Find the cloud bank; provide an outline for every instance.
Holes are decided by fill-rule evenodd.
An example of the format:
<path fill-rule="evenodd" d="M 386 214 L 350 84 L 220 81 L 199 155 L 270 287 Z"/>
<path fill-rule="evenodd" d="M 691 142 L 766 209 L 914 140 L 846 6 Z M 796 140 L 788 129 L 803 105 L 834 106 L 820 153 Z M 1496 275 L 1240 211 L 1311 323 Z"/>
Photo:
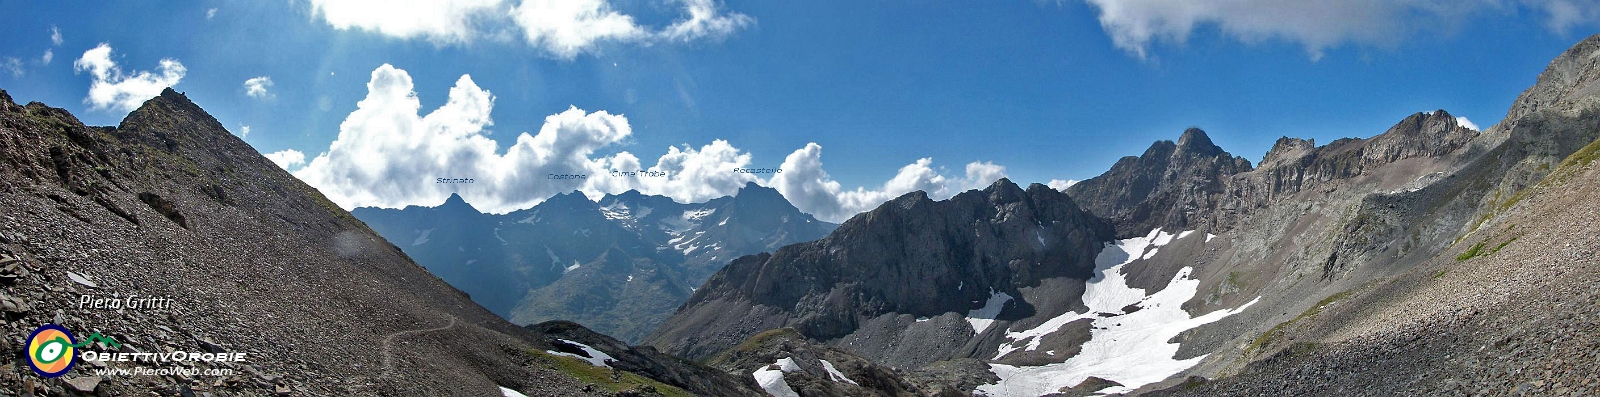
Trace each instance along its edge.
<path fill-rule="evenodd" d="M 176 85 L 187 74 L 187 69 L 179 61 L 169 58 L 160 60 L 155 73 L 147 71 L 137 71 L 126 74 L 112 58 L 113 48 L 107 43 L 102 43 L 86 52 L 74 62 L 74 73 L 87 72 L 92 78 L 88 94 L 84 101 L 93 110 L 131 111 L 140 106 L 143 102 L 160 94 L 163 89 Z"/>
<path fill-rule="evenodd" d="M 374 0 L 311 0 L 311 14 L 339 30 L 358 29 L 400 39 L 424 39 L 439 45 L 467 44 L 482 38 L 520 38 L 529 45 L 557 58 L 571 59 L 604 43 L 630 43 L 647 45 L 658 42 L 690 42 L 700 40 L 720 40 L 754 23 L 754 19 L 745 15 L 723 10 L 715 0 L 667 0 L 665 4 L 681 13 L 680 18 L 665 26 L 655 27 L 638 24 L 635 17 L 616 8 L 611 0 L 472 0 L 428 2 L 397 7 L 390 2 Z"/>
<path fill-rule="evenodd" d="M 927 157 L 900 168 L 894 176 L 876 188 L 845 189 L 822 168 L 822 146 L 812 142 L 788 155 L 776 173 L 739 172 L 752 168 L 752 155 L 721 139 L 699 146 L 683 145 L 669 147 L 649 165 L 627 150 L 599 157 L 600 150 L 618 147 L 634 133 L 625 115 L 571 108 L 546 117 L 535 132 L 521 132 L 508 148 L 489 138 L 495 96 L 464 74 L 454 83 L 445 104 L 424 114 L 411 77 L 406 71 L 386 64 L 372 71 L 367 95 L 341 124 L 339 134 L 326 151 L 308 160 L 299 151 L 287 150 L 267 155 L 286 170 L 305 162 L 294 174 L 346 209 L 367 206 L 394 208 L 409 205 L 436 205 L 453 193 L 460 193 L 471 204 L 485 212 L 502 213 L 532 206 L 556 194 L 577 190 L 592 198 L 631 190 L 670 197 L 681 202 L 698 202 L 732 194 L 749 181 L 776 188 L 800 209 L 827 221 L 841 221 L 905 193 L 921 189 L 940 199 L 968 189 L 981 188 L 1006 175 L 1004 167 L 986 161 L 967 164 L 962 175 L 948 176 Z"/>
<path fill-rule="evenodd" d="M 1326 50 L 1344 44 L 1392 46 L 1407 37 L 1422 31 L 1448 31 L 1460 28 L 1472 18 L 1489 13 L 1531 12 L 1545 16 L 1548 28 L 1562 34 L 1576 26 L 1593 26 L 1600 21 L 1600 2 L 1569 0 L 1368 0 L 1328 1 L 1232 0 L 1208 1 L 1174 0 L 1084 0 L 1099 10 L 1098 20 L 1115 46 L 1142 59 L 1147 58 L 1153 43 L 1183 44 L 1191 33 L 1201 26 L 1214 27 L 1227 36 L 1249 43 L 1271 40 L 1282 40 L 1301 44 L 1313 60 L 1320 58 Z"/>

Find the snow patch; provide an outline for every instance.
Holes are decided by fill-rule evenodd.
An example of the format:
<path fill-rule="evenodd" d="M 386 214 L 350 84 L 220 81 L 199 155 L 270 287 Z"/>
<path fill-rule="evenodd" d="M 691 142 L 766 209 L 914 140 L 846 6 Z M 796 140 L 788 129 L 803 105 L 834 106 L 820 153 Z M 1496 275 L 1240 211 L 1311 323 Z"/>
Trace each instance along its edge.
<path fill-rule="evenodd" d="M 574 260 L 573 264 L 569 266 L 567 266 L 563 272 L 563 274 L 569 273 L 574 270 L 578 269 L 581 266 L 580 263 L 575 260 Z"/>
<path fill-rule="evenodd" d="M 538 221 L 538 214 L 540 210 L 536 210 L 529 216 L 516 222 L 519 223 L 532 224 Z"/>
<path fill-rule="evenodd" d="M 500 389 L 502 397 L 529 397 L 513 389 L 507 388 L 503 386 L 500 386 Z"/>
<path fill-rule="evenodd" d="M 786 382 L 783 377 L 784 373 L 799 370 L 798 365 L 790 358 L 784 358 L 778 360 L 773 364 L 754 371 L 752 375 L 757 381 L 760 386 L 769 394 L 776 397 L 799 397 L 799 394 L 794 391 Z"/>
<path fill-rule="evenodd" d="M 684 222 L 698 226 L 705 217 L 715 212 L 713 209 L 699 209 L 697 210 L 687 210 L 681 215 L 680 219 Z"/>
<path fill-rule="evenodd" d="M 425 243 L 429 241 L 429 236 L 434 229 L 429 229 L 425 230 L 416 230 L 415 232 L 419 233 L 419 235 L 413 242 L 412 246 L 417 246 Z"/>
<path fill-rule="evenodd" d="M 1147 297 L 1143 289 L 1129 287 L 1121 268 L 1136 259 L 1152 257 L 1159 247 L 1188 234 L 1171 235 L 1157 229 L 1148 235 L 1109 243 L 1096 258 L 1096 275 L 1087 282 L 1082 302 L 1090 309 L 1083 313 L 1065 313 L 1032 329 L 1005 333 L 1009 342 L 1001 345 L 996 359 L 1018 349 L 1036 350 L 1042 337 L 1055 332 L 1068 323 L 1083 319 L 1092 319 L 1091 339 L 1082 345 L 1080 353 L 1062 363 L 1025 367 L 990 363 L 991 371 L 1002 379 L 997 383 L 979 386 L 978 391 L 993 397 L 1034 396 L 1056 392 L 1062 388 L 1074 386 L 1093 376 L 1117 382 L 1125 386 L 1104 389 L 1098 393 L 1126 393 L 1144 385 L 1159 381 L 1199 363 L 1205 356 L 1174 360 L 1180 344 L 1167 342 L 1182 332 L 1215 321 L 1244 310 L 1259 301 L 1259 297 L 1235 309 L 1223 309 L 1192 318 L 1181 306 L 1198 292 L 1199 280 L 1190 279 L 1193 267 L 1181 268 L 1165 289 Z M 1137 304 L 1142 310 L 1124 314 L 1122 308 Z M 1100 313 L 1115 314 L 1104 318 Z"/>
<path fill-rule="evenodd" d="M 630 209 L 624 204 L 620 202 L 615 202 L 610 205 L 600 208 L 603 215 L 610 220 L 619 220 L 630 219 L 632 218 Z"/>
<path fill-rule="evenodd" d="M 991 296 L 982 308 L 969 311 L 967 315 L 967 320 L 973 329 L 975 334 L 980 334 L 993 324 L 994 320 L 1001 311 L 1006 303 L 1013 298 L 1004 292 L 992 292 Z"/>
<path fill-rule="evenodd" d="M 1205 242 L 1209 243 L 1210 242 L 1215 238 L 1219 236 L 1212 234 L 1208 233 L 1206 237 Z"/>
<path fill-rule="evenodd" d="M 848 378 L 834 367 L 835 366 L 830 362 L 826 360 L 819 360 L 829 375 L 830 379 L 835 382 L 844 382 L 859 386 L 858 383 Z"/>
<path fill-rule="evenodd" d="M 547 254 L 552 261 L 553 267 L 559 267 L 561 262 L 560 258 L 556 255 L 553 252 L 548 246 L 544 246 L 545 250 L 546 250 Z"/>
<path fill-rule="evenodd" d="M 551 350 L 546 352 L 555 355 L 577 358 L 585 361 L 594 366 L 610 368 L 609 361 L 616 361 L 612 357 L 587 345 L 569 340 L 563 339 L 557 339 L 563 342 L 577 346 L 584 351 L 587 356 Z"/>

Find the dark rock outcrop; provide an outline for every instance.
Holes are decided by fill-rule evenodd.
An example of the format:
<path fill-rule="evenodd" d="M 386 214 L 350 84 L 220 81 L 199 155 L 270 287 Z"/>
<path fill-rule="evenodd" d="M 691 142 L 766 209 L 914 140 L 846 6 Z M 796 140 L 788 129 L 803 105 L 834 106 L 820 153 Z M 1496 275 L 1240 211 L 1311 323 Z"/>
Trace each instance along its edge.
<path fill-rule="evenodd" d="M 785 385 L 803 397 L 883 396 L 924 396 L 933 394 L 911 385 L 898 371 L 877 364 L 843 350 L 810 341 L 793 328 L 781 328 L 759 334 L 707 360 L 707 364 L 733 374 L 748 376 L 759 370 L 780 371 Z"/>
<path fill-rule="evenodd" d="M 760 387 L 748 376 L 738 376 L 725 371 L 683 360 L 664 354 L 649 346 L 630 346 L 619 340 L 592 331 L 578 324 L 565 321 L 553 321 L 525 326 L 526 328 L 543 337 L 548 344 L 560 344 L 564 341 L 576 342 L 594 348 L 616 360 L 608 362 L 612 368 L 644 375 L 661 382 L 678 387 L 700 396 L 763 396 Z"/>
<path fill-rule="evenodd" d="M 1168 230 L 1186 230 L 1200 228 L 1212 228 L 1227 221 L 1214 211 L 1224 199 L 1224 183 L 1229 177 L 1252 169 L 1248 160 L 1229 154 L 1214 144 L 1201 129 L 1191 128 L 1183 132 L 1176 144 L 1171 141 L 1158 141 L 1138 157 L 1123 157 L 1106 173 L 1073 185 L 1066 190 L 1086 211 L 1111 221 L 1121 238 L 1143 235 L 1156 228 Z"/>
<path fill-rule="evenodd" d="M 984 190 L 964 192 L 946 201 L 933 201 L 920 191 L 907 194 L 846 222 L 826 239 L 783 247 L 774 253 L 740 257 L 713 277 L 647 341 L 672 353 L 694 358 L 707 357 L 765 330 L 791 326 L 807 337 L 828 342 L 851 334 L 868 321 L 895 314 L 929 317 L 978 309 L 996 292 L 1020 297 L 1019 288 L 1038 286 L 1042 280 L 1058 278 L 1085 280 L 1091 276 L 1094 256 L 1111 236 L 1110 227 L 1078 208 L 1067 195 L 1036 183 L 1025 190 L 1003 178 Z M 1008 305 L 999 317 L 1022 318 L 1036 310 L 1020 298 Z M 974 336 L 970 329 L 939 342 L 959 346 Z M 854 352 L 874 352 L 883 346 L 865 346 L 843 346 Z"/>

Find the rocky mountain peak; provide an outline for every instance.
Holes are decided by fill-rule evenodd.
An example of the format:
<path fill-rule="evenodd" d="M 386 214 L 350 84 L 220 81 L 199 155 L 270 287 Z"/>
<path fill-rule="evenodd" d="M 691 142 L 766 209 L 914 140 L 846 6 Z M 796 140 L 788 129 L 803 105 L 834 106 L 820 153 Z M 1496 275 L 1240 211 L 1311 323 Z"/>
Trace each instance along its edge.
<path fill-rule="evenodd" d="M 1216 156 L 1224 152 L 1221 148 L 1214 144 L 1208 136 L 1202 129 L 1195 127 L 1190 127 L 1183 132 L 1176 144 L 1176 148 L 1178 152 L 1186 153 L 1201 156 Z"/>
<path fill-rule="evenodd" d="M 642 199 L 645 195 L 637 190 L 635 189 L 631 189 L 620 194 L 607 194 L 605 198 L 601 201 L 621 200 L 626 201 L 636 201 Z"/>
<path fill-rule="evenodd" d="M 1550 62 L 1546 69 L 1539 75 L 1534 86 L 1521 93 L 1508 111 L 1505 120 L 1514 123 L 1522 117 L 1560 104 L 1570 100 L 1593 99 L 1594 94 L 1600 93 L 1600 67 L 1595 67 L 1600 60 L 1600 35 L 1593 35 L 1574 45 Z"/>
<path fill-rule="evenodd" d="M 1030 194 L 1008 179 L 1000 179 L 984 189 L 964 192 L 944 201 L 932 201 L 924 191 L 911 192 L 853 218 L 822 240 L 783 247 L 771 254 L 740 257 L 716 274 L 651 339 L 659 346 L 695 357 L 705 357 L 750 336 L 748 328 L 730 329 L 707 324 L 760 323 L 794 327 L 805 335 L 822 339 L 842 338 L 896 313 L 927 317 L 976 309 L 1000 291 L 1018 297 L 1018 288 L 1038 285 L 1045 279 L 1071 278 L 1080 280 L 1092 277 L 1093 257 L 1112 236 L 1109 226 L 1078 208 L 1068 196 L 1038 185 Z M 960 346 L 969 333 L 950 343 Z"/>
<path fill-rule="evenodd" d="M 462 198 L 458 193 L 453 193 L 440 205 L 435 208 L 458 210 L 469 210 L 472 212 L 479 212 Z"/>
<path fill-rule="evenodd" d="M 1281 163 L 1303 156 L 1316 147 L 1314 139 L 1293 138 L 1285 136 L 1279 138 L 1264 156 L 1258 168 L 1268 168 L 1269 164 L 1275 165 Z"/>
<path fill-rule="evenodd" d="M 734 197 L 741 199 L 759 198 L 773 200 L 783 200 L 783 196 L 776 190 L 772 188 L 759 185 L 754 182 L 747 182 L 747 184 L 739 189 L 735 194 Z"/>
<path fill-rule="evenodd" d="M 1475 131 L 1461 126 L 1456 118 L 1442 109 L 1431 112 L 1421 112 L 1410 115 L 1385 132 L 1365 142 L 1364 149 L 1364 165 L 1368 166 L 1388 163 L 1407 158 L 1440 156 L 1458 149 L 1478 135 Z"/>
<path fill-rule="evenodd" d="M 1120 160 L 1106 173 L 1074 185 L 1068 189 L 1068 194 L 1087 211 L 1112 221 L 1120 238 L 1142 235 L 1157 227 L 1173 230 L 1182 230 L 1208 223 L 1209 214 L 1198 209 L 1210 208 L 1220 200 L 1223 190 L 1223 181 L 1231 175 L 1251 171 L 1252 167 L 1248 160 L 1230 154 L 1214 144 L 1202 129 L 1190 128 L 1181 135 L 1178 143 L 1165 140 L 1155 142 L 1140 157 L 1126 157 Z"/>
<path fill-rule="evenodd" d="M 559 193 L 546 200 L 540 205 L 549 205 L 557 207 L 574 207 L 579 208 L 594 207 L 598 208 L 598 204 L 590 200 L 580 191 L 575 190 L 567 193 Z"/>

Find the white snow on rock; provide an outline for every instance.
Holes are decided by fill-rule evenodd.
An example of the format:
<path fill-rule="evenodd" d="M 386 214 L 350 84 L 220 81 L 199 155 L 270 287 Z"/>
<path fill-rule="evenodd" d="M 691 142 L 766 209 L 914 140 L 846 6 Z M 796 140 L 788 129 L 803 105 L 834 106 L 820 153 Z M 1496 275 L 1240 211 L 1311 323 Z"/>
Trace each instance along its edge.
<path fill-rule="evenodd" d="M 560 267 L 561 260 L 548 246 L 544 246 L 545 250 L 546 250 L 547 254 L 552 261 L 552 265 L 555 267 Z"/>
<path fill-rule="evenodd" d="M 1206 237 L 1206 238 L 1205 242 L 1209 243 L 1210 242 L 1215 238 L 1219 236 L 1212 234 L 1208 233 Z"/>
<path fill-rule="evenodd" d="M 982 308 L 969 311 L 966 317 L 967 321 L 971 324 L 975 334 L 980 334 L 994 323 L 995 319 L 1001 311 L 1006 303 L 1013 298 L 1007 294 L 1002 292 L 993 292 L 991 296 Z"/>
<path fill-rule="evenodd" d="M 529 397 L 513 389 L 507 388 L 501 385 L 500 390 L 503 397 Z"/>
<path fill-rule="evenodd" d="M 836 368 L 832 363 L 825 360 L 819 360 L 829 375 L 830 379 L 835 382 L 846 382 L 855 385 L 859 385 L 858 383 L 848 378 L 838 370 Z"/>
<path fill-rule="evenodd" d="M 783 373 L 796 371 L 800 369 L 798 365 L 790 358 L 783 358 L 776 361 L 774 364 L 763 367 L 753 372 L 752 375 L 757 381 L 760 386 L 770 395 L 777 397 L 799 397 L 799 394 L 792 389 L 786 382 L 783 377 Z"/>
<path fill-rule="evenodd" d="M 521 220 L 517 221 L 517 223 L 532 224 L 539 221 L 538 214 L 540 210 L 534 210 L 529 216 Z"/>
<path fill-rule="evenodd" d="M 425 243 L 429 241 L 429 236 L 434 229 L 427 229 L 425 230 L 419 230 L 415 231 L 420 234 L 413 242 L 412 246 L 417 246 Z"/>
<path fill-rule="evenodd" d="M 594 366 L 610 368 L 608 361 L 615 361 L 614 358 L 585 344 L 580 343 L 564 339 L 559 339 L 560 341 L 577 346 L 583 350 L 589 357 L 576 354 L 551 350 L 546 352 L 554 355 L 577 358 L 585 361 Z"/>
<path fill-rule="evenodd" d="M 630 208 L 620 202 L 615 202 L 610 205 L 599 208 L 606 219 L 614 220 L 632 219 Z"/>
<path fill-rule="evenodd" d="M 573 264 L 569 266 L 567 266 L 563 272 L 563 274 L 568 273 L 577 269 L 580 268 L 581 264 L 575 260 Z"/>
<path fill-rule="evenodd" d="M 1037 350 L 1041 337 L 1057 331 L 1070 322 L 1085 319 L 1092 320 L 1091 339 L 1082 345 L 1080 353 L 1065 362 L 1040 366 L 1023 367 L 990 363 L 991 370 L 1001 379 L 998 383 L 979 386 L 977 391 L 992 397 L 1035 396 L 1057 392 L 1064 387 L 1075 386 L 1092 376 L 1117 382 L 1125 386 L 1103 389 L 1098 393 L 1126 393 L 1144 385 L 1159 381 L 1199 363 L 1205 356 L 1174 360 L 1180 344 L 1167 342 L 1181 332 L 1215 321 L 1244 310 L 1258 301 L 1259 297 L 1236 309 L 1215 311 L 1193 318 L 1180 306 L 1196 294 L 1200 281 L 1190 278 L 1192 267 L 1181 268 L 1165 289 L 1147 297 L 1144 290 L 1128 286 L 1122 267 L 1138 258 L 1150 258 L 1159 247 L 1186 236 L 1188 232 L 1173 235 L 1156 229 L 1148 235 L 1109 243 L 1096 258 L 1096 275 L 1087 282 L 1082 302 L 1090 309 L 1083 313 L 1068 312 L 1031 329 L 1005 333 L 1009 342 L 1001 345 L 996 359 L 1018 349 Z M 1131 313 L 1123 313 L 1122 308 L 1136 304 L 1142 309 Z M 1104 318 L 1101 313 L 1116 314 Z"/>

